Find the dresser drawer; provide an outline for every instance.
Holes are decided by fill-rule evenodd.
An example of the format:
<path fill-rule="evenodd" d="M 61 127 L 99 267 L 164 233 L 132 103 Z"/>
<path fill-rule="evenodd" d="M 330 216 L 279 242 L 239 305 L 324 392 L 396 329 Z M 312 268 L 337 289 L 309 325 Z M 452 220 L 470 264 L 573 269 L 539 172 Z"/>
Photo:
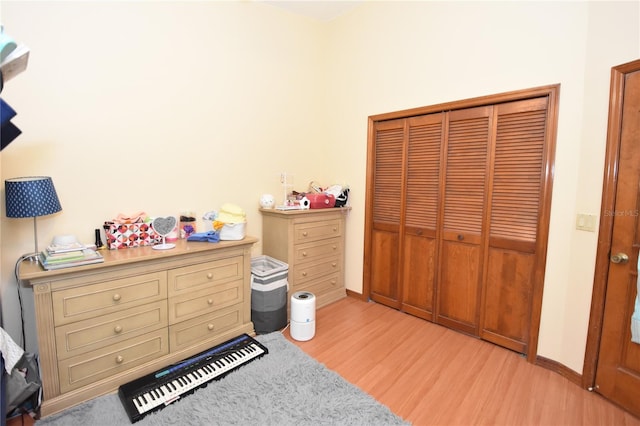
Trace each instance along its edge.
<path fill-rule="evenodd" d="M 216 285 L 196 291 L 169 298 L 169 324 L 173 324 L 205 314 L 210 313 L 218 309 L 238 303 L 243 302 L 243 290 L 242 292 L 243 281 L 240 280 Z"/>
<path fill-rule="evenodd" d="M 307 291 L 313 293 L 318 299 L 320 301 L 323 295 L 335 291 L 342 289 L 343 285 L 340 273 L 334 273 L 312 281 L 307 281 L 301 284 L 297 283 L 292 287 L 292 292 L 303 291 Z"/>
<path fill-rule="evenodd" d="M 169 296 L 175 295 L 186 292 L 199 287 L 217 285 L 242 279 L 244 274 L 244 269 L 243 256 L 235 256 L 198 264 L 174 269 L 168 271 L 169 289 Z"/>
<path fill-rule="evenodd" d="M 294 245 L 294 256 L 296 263 L 310 261 L 332 256 L 334 257 L 340 255 L 342 246 L 339 238 L 333 238 L 335 239 L 322 240 L 315 242 Z"/>
<path fill-rule="evenodd" d="M 161 300 L 167 298 L 167 275 L 164 271 L 96 283 L 81 287 L 71 288 L 52 292 L 54 316 L 54 322 L 56 326 L 107 314 L 119 311 L 123 309 Z"/>
<path fill-rule="evenodd" d="M 328 238 L 338 237 L 342 235 L 341 221 L 337 219 L 333 220 L 328 220 L 320 222 L 314 222 L 296 223 L 294 226 L 293 240 L 295 244 L 320 240 Z"/>
<path fill-rule="evenodd" d="M 106 348 L 59 361 L 59 375 L 60 391 L 64 393 L 109 377 L 155 359 L 168 353 L 168 335 L 167 328 L 124 341 Z"/>
<path fill-rule="evenodd" d="M 61 326 L 55 328 L 56 340 L 56 347 L 58 359 L 65 359 L 83 353 L 91 351 L 168 326 L 167 313 L 167 302 L 163 300 L 113 313 Z"/>
<path fill-rule="evenodd" d="M 191 319 L 169 327 L 169 332 L 170 350 L 174 352 L 219 336 L 221 333 L 239 326 L 244 322 L 242 304 L 237 304 L 214 312 Z"/>
<path fill-rule="evenodd" d="M 317 262 L 304 263 L 295 265 L 293 269 L 293 279 L 294 285 L 296 285 L 312 280 L 326 276 L 330 274 L 336 273 L 341 271 L 342 260 L 340 256 L 337 257 L 327 258 Z"/>

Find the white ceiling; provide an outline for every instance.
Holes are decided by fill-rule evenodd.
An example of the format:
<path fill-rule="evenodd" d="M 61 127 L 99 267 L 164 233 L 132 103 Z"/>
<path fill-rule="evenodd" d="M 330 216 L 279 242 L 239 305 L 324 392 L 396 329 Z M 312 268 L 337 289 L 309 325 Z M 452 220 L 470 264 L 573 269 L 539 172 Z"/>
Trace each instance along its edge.
<path fill-rule="evenodd" d="M 322 21 L 328 21 L 337 17 L 360 4 L 362 0 L 339 1 L 329 0 L 302 0 L 292 1 L 272 0 L 263 2 L 286 10 L 290 12 L 309 17 Z"/>

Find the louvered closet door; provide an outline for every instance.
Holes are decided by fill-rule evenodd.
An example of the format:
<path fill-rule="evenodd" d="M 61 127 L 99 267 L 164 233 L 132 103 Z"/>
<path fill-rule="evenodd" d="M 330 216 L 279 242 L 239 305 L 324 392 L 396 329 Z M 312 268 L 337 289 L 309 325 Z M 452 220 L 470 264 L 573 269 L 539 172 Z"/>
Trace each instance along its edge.
<path fill-rule="evenodd" d="M 490 208 L 490 226 L 483 299 L 482 338 L 526 354 L 531 320 L 532 283 L 535 278 L 538 225 L 544 178 L 544 161 L 547 112 L 547 97 L 541 98 L 496 105 L 494 110 L 495 128 L 495 152 L 492 167 L 492 182 Z"/>
<path fill-rule="evenodd" d="M 371 232 L 371 279 L 370 296 L 373 300 L 395 308 L 400 308 L 398 280 L 399 251 L 400 210 L 402 203 L 402 187 L 404 163 L 405 119 L 375 123 L 375 145 L 373 173 L 373 228 Z"/>
<path fill-rule="evenodd" d="M 487 178 L 491 106 L 453 111 L 449 113 L 447 136 L 445 151 L 446 155 L 443 212 L 443 227 L 440 254 L 440 270 L 437 298 L 437 322 L 442 324 L 471 334 L 478 335 L 483 253 L 482 247 L 483 231 L 483 223 L 487 193 Z"/>
<path fill-rule="evenodd" d="M 441 149 L 443 142 L 444 113 L 437 113 L 408 119 L 408 138 L 407 169 L 405 195 L 403 250 L 401 256 L 403 265 L 401 278 L 402 284 L 402 311 L 433 321 L 433 299 L 437 260 L 437 237 L 439 205 Z"/>

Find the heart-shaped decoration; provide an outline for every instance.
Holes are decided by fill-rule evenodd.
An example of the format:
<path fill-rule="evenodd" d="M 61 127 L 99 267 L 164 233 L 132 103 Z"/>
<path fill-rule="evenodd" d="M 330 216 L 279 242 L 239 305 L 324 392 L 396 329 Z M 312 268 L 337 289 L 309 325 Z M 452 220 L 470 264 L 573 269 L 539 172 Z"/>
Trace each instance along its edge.
<path fill-rule="evenodd" d="M 171 215 L 167 217 L 156 217 L 152 222 L 152 226 L 156 233 L 163 237 L 166 237 L 176 227 L 177 223 L 177 219 Z"/>

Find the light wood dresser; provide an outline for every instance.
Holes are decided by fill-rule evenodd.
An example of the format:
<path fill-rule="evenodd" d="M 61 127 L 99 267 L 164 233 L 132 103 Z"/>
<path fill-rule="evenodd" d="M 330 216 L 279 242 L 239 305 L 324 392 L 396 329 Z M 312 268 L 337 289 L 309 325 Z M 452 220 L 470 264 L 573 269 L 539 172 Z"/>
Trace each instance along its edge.
<path fill-rule="evenodd" d="M 104 263 L 44 272 L 39 265 L 23 262 L 20 269 L 20 279 L 33 286 L 41 370 L 44 394 L 41 415 L 45 416 L 114 390 L 120 385 L 184 359 L 243 333 L 254 334 L 250 308 L 251 247 L 258 239 L 248 237 L 239 241 L 222 241 L 218 243 L 177 241 L 176 249 L 154 250 L 150 247 L 103 251 Z"/>
<path fill-rule="evenodd" d="M 263 220 L 263 254 L 284 262 L 288 264 L 289 299 L 294 292 L 307 291 L 315 295 L 317 308 L 336 301 L 346 296 L 344 277 L 345 223 L 350 207 L 336 208 L 282 211 L 274 209 L 261 209 Z"/>

